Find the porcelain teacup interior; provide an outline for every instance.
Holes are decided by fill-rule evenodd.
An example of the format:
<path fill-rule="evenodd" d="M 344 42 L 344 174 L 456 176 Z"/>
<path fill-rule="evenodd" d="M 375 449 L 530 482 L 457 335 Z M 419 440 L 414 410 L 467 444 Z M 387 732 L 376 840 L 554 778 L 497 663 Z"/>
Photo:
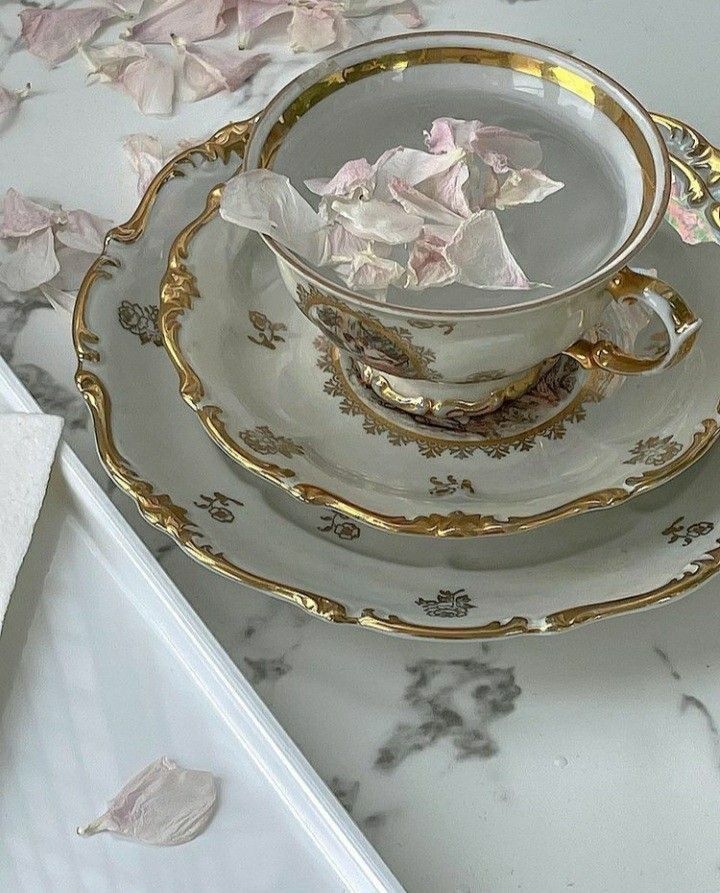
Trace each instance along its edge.
<path fill-rule="evenodd" d="M 324 61 L 283 88 L 259 117 L 247 145 L 244 168 L 269 167 L 287 176 L 308 200 L 315 199 L 303 185 L 307 178 L 332 175 L 348 158 L 374 159 L 393 145 L 417 145 L 417 136 L 440 116 L 479 120 L 527 134 L 542 145 L 544 173 L 566 185 L 544 202 L 510 209 L 503 217 L 505 239 L 531 281 L 543 284 L 526 289 L 481 289 L 455 284 L 420 292 L 392 287 L 385 300 L 353 290 L 268 237 L 264 237 L 277 259 L 285 284 L 302 312 L 330 339 L 354 358 L 364 381 L 385 401 L 439 423 L 450 413 L 486 413 L 532 386 L 552 356 L 568 352 L 585 367 L 599 366 L 621 375 L 654 371 L 672 364 L 689 349 L 701 324 L 671 287 L 659 280 L 630 271 L 626 266 L 655 231 L 667 206 L 671 179 L 666 149 L 648 113 L 617 83 L 591 66 L 548 47 L 500 35 L 446 32 L 405 35 L 355 47 Z M 600 321 L 610 301 L 637 299 L 658 316 L 668 336 L 656 355 L 634 356 L 615 344 L 586 342 L 581 336 Z"/>

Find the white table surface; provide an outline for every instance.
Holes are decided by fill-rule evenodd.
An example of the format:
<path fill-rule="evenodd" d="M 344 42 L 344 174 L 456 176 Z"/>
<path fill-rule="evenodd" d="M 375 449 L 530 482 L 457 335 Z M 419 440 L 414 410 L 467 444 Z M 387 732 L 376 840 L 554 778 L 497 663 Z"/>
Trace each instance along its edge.
<path fill-rule="evenodd" d="M 499 641 L 490 645 L 405 642 L 314 621 L 292 608 L 207 573 L 140 521 L 128 499 L 117 492 L 113 498 L 324 779 L 335 790 L 408 891 L 720 891 L 720 582 L 674 605 L 555 637 Z M 316 57 L 292 57 L 275 45 L 279 60 L 262 72 L 248 93 L 182 106 L 171 120 L 144 119 L 127 99 L 104 86 L 85 88 L 83 65 L 74 59 L 51 72 L 24 51 L 11 56 L 0 77 L 10 87 L 31 81 L 40 94 L 25 103 L 14 125 L 0 132 L 0 185 L 123 221 L 135 205 L 134 182 L 120 149 L 121 137 L 136 131 L 159 135 L 168 142 L 207 134 L 229 120 L 256 112 L 273 92 Z M 718 49 L 717 0 L 675 2 L 600 0 L 428 0 L 422 5 L 430 26 L 509 32 L 556 45 L 604 68 L 631 89 L 648 108 L 684 118 L 712 140 L 720 141 L 720 93 L 716 86 Z M 88 419 L 72 385 L 74 362 L 67 319 L 50 310 L 0 302 L 0 347 L 46 408 L 65 414 L 67 438 L 101 481 Z M 453 740 L 458 730 L 489 736 L 492 754 L 461 759 Z M 369 37 L 398 30 L 393 19 L 363 20 L 358 35 Z M 4 4 L 0 21 L 11 32 L 19 4 Z"/>

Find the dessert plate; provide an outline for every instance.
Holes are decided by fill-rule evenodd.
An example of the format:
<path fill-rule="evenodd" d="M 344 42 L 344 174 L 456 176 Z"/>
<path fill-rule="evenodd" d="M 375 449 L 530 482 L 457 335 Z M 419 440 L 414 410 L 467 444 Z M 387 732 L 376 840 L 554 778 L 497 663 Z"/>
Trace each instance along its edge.
<path fill-rule="evenodd" d="M 245 125 L 230 125 L 206 143 L 179 155 L 158 174 L 131 220 L 110 232 L 104 252 L 88 273 L 77 300 L 72 330 L 79 361 L 77 383 L 91 409 L 100 456 L 113 480 L 136 501 L 143 518 L 170 535 L 186 553 L 210 569 L 296 604 L 322 619 L 393 633 L 442 639 L 481 638 L 569 629 L 582 623 L 662 603 L 697 586 L 720 569 L 720 497 L 715 484 L 720 467 L 720 454 L 712 452 L 680 479 L 615 509 L 611 514 L 590 513 L 514 537 L 487 539 L 402 538 L 360 525 L 335 510 L 288 499 L 282 490 L 243 469 L 215 448 L 177 395 L 177 376 L 162 348 L 157 323 L 158 288 L 179 215 L 198 215 L 210 188 L 228 178 L 237 162 L 232 155 L 246 137 Z M 685 246 L 673 232 L 665 232 L 656 252 L 674 269 L 677 256 L 691 253 L 683 287 L 695 294 L 720 278 L 720 248 L 716 245 Z M 718 213 L 704 180 L 720 169 L 720 156 L 687 127 L 668 124 L 668 139 L 684 147 L 699 210 Z M 702 341 L 695 347 L 704 362 L 707 348 Z"/>
<path fill-rule="evenodd" d="M 713 283 L 698 286 L 691 274 L 697 258 L 691 245 L 668 256 L 664 246 L 678 239 L 669 224 L 643 256 L 648 265 L 660 267 L 660 275 L 682 283 L 706 326 L 698 349 L 662 375 L 624 379 L 599 370 L 587 372 L 567 356 L 557 361 L 530 392 L 471 423 L 471 431 L 450 431 L 422 424 L 409 414 L 385 406 L 359 379 L 350 360 L 318 335 L 317 328 L 302 315 L 288 295 L 273 256 L 257 235 L 223 221 L 218 211 L 222 188 L 211 191 L 205 210 L 180 233 L 172 249 L 161 291 L 160 329 L 180 379 L 180 391 L 210 436 L 232 459 L 301 500 L 330 508 L 387 531 L 450 537 L 513 533 L 590 510 L 613 506 L 669 480 L 699 458 L 720 434 L 720 349 L 720 326 Z M 608 318 L 606 329 L 591 336 L 623 343 L 620 319 Z M 648 320 L 638 307 L 632 313 L 647 327 Z M 614 304 L 612 310 L 620 317 L 625 308 Z"/>

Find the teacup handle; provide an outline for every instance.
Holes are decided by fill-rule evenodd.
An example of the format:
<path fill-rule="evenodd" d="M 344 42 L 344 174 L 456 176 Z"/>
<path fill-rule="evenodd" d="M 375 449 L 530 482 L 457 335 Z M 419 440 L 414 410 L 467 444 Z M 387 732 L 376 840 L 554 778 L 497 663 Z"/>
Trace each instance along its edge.
<path fill-rule="evenodd" d="M 657 315 L 665 327 L 668 335 L 668 348 L 658 357 L 641 357 L 628 353 L 609 340 L 591 341 L 581 338 L 562 353 L 573 357 L 584 369 L 599 368 L 615 374 L 629 375 L 658 372 L 675 364 L 689 351 L 702 324 L 702 320 L 694 314 L 675 290 L 663 281 L 624 267 L 614 276 L 607 289 L 616 301 L 622 301 L 633 298 Z"/>

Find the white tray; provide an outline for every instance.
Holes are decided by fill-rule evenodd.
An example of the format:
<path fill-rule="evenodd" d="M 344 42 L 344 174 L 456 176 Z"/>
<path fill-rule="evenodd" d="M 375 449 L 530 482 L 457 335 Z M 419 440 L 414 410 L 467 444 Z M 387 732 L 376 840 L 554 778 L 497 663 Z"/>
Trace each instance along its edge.
<path fill-rule="evenodd" d="M 46 498 L 10 604 L 0 642 L 0 891 L 118 891 L 244 891 L 402 891 L 394 877 L 71 450 L 61 445 Z M 105 835 L 82 840 L 74 828 L 102 812 L 106 801 L 140 768 L 165 753 L 185 766 L 212 770 L 220 780 L 220 806 L 208 829 L 195 842 L 175 848 L 152 848 Z M 0 359 L 0 411 L 38 411 L 35 403 Z"/>

